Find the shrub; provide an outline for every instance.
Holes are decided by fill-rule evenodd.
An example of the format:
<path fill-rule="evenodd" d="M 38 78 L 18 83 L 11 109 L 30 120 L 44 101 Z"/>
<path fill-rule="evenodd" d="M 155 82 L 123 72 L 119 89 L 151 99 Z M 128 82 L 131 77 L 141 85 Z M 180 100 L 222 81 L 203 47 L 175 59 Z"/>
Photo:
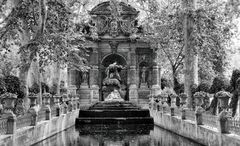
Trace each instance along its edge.
<path fill-rule="evenodd" d="M 36 82 L 34 83 L 33 84 L 29 89 L 29 92 L 37 94 L 40 92 L 40 88 L 38 84 Z"/>
<path fill-rule="evenodd" d="M 229 85 L 229 81 L 223 76 L 218 76 L 216 77 L 215 77 L 212 83 L 212 85 L 210 89 L 210 93 L 216 93 L 222 90 L 226 90 L 227 89 Z"/>
<path fill-rule="evenodd" d="M 236 85 L 236 82 L 237 80 L 240 76 L 240 70 L 236 69 L 234 70 L 233 70 L 231 78 L 230 83 L 233 89 L 235 90 L 236 86 L 235 88 Z"/>
<path fill-rule="evenodd" d="M 64 87 L 60 89 L 60 94 L 67 93 L 67 88 Z"/>
<path fill-rule="evenodd" d="M 42 93 L 48 92 L 46 93 L 51 92 L 48 90 L 50 90 L 48 85 L 46 83 L 42 82 L 41 84 L 42 88 Z"/>
<path fill-rule="evenodd" d="M 175 85 L 174 91 L 178 94 L 185 92 L 184 91 L 184 84 L 177 84 L 179 85 Z"/>
<path fill-rule="evenodd" d="M 191 85 L 190 89 L 193 96 L 198 90 L 198 85 L 194 84 L 192 85 Z"/>
<path fill-rule="evenodd" d="M 205 92 L 209 92 L 211 85 L 208 81 L 203 81 L 199 84 L 198 89 L 199 93 L 201 91 Z"/>
<path fill-rule="evenodd" d="M 6 86 L 3 78 L 0 78 L 0 95 L 6 92 Z"/>
<path fill-rule="evenodd" d="M 165 78 L 161 78 L 161 87 L 162 91 L 165 87 L 170 87 L 171 85 L 170 81 L 169 80 Z"/>
<path fill-rule="evenodd" d="M 53 85 L 50 89 L 50 93 L 53 95 L 57 94 L 57 86 L 58 88 L 57 84 L 53 84 Z"/>
<path fill-rule="evenodd" d="M 20 81 L 18 77 L 14 76 L 9 75 L 11 76 L 6 76 L 4 79 L 4 80 L 6 87 L 7 92 L 17 94 L 21 93 L 20 92 Z"/>

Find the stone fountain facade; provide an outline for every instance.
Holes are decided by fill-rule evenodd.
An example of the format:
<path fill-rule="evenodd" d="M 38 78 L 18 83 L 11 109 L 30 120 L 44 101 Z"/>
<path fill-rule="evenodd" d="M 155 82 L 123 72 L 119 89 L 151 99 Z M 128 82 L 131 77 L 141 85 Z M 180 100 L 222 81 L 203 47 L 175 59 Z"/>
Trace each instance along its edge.
<path fill-rule="evenodd" d="M 138 23 L 137 16 L 138 18 L 139 11 L 127 4 L 122 2 L 118 2 L 115 0 L 105 2 L 101 3 L 92 9 L 89 13 L 91 16 L 91 20 L 82 31 L 86 34 L 86 39 L 90 41 L 86 47 L 89 49 L 90 55 L 87 59 L 91 68 L 88 72 L 82 73 L 76 70 L 68 69 L 69 83 L 68 81 L 69 88 L 72 92 L 80 95 L 80 102 L 83 104 L 89 104 L 104 100 L 103 89 L 103 82 L 106 77 L 106 68 L 111 64 L 115 62 L 124 67 L 120 74 L 126 94 L 124 100 L 140 104 L 145 104 L 149 102 L 147 95 L 152 94 L 156 94 L 160 89 L 160 68 L 157 62 L 156 52 L 150 46 L 147 42 L 142 39 L 143 33 L 143 28 Z"/>

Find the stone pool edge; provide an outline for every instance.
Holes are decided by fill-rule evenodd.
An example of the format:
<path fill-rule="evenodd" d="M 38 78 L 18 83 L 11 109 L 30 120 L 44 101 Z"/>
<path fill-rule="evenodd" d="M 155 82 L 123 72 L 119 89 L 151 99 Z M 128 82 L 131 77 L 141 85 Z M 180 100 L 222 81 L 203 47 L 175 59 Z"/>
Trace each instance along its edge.
<path fill-rule="evenodd" d="M 234 135 L 236 134 L 224 134 L 220 133 L 217 129 L 207 127 L 203 125 L 197 125 L 193 122 L 189 120 L 183 120 L 178 117 L 174 116 L 172 116 L 169 114 L 164 114 L 156 110 L 150 110 L 150 114 L 154 119 L 154 123 L 155 125 L 179 135 L 185 137 L 203 145 L 220 146 L 227 146 L 225 145 L 231 146 L 240 145 L 240 136 Z"/>
<path fill-rule="evenodd" d="M 29 126 L 19 129 L 12 135 L 13 134 L 9 135 L 0 136 L 0 146 L 13 146 L 18 145 L 25 146 L 32 145 L 39 142 L 44 140 L 50 137 L 67 129 L 75 125 L 75 121 L 79 114 L 79 110 L 75 110 L 66 114 L 62 114 L 58 117 L 54 117 L 50 120 L 46 120 L 38 123 L 37 124 L 36 126 Z"/>

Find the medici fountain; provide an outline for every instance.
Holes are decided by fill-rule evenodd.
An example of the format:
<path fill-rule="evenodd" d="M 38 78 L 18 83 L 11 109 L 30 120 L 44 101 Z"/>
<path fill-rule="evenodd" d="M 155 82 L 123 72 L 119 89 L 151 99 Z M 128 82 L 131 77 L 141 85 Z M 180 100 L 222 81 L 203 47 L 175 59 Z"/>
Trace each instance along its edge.
<path fill-rule="evenodd" d="M 156 49 L 152 48 L 148 42 L 144 38 L 144 29 L 139 23 L 137 18 L 140 13 L 135 8 L 123 2 L 118 2 L 114 0 L 101 3 L 95 7 L 89 12 L 91 19 L 87 25 L 83 28 L 83 32 L 88 43 L 85 47 L 88 49 L 89 55 L 87 59 L 90 67 L 89 71 L 82 72 L 69 68 L 68 71 L 69 82 L 68 83 L 70 92 L 79 96 L 81 106 L 89 106 L 89 109 L 80 111 L 79 118 L 77 119 L 77 123 L 88 123 L 101 122 L 100 117 L 104 117 L 105 121 L 113 122 L 124 122 L 128 123 L 135 122 L 143 122 L 143 121 L 152 123 L 153 119 L 149 115 L 149 111 L 143 108 L 148 106 L 149 100 L 148 95 L 152 94 L 153 95 L 160 91 L 160 68 L 157 61 Z M 110 120 L 109 117 L 115 117 L 116 120 Z M 90 120 L 91 116 L 95 117 Z M 125 119 L 121 121 L 120 118 Z M 127 119 L 122 117 L 128 117 Z"/>

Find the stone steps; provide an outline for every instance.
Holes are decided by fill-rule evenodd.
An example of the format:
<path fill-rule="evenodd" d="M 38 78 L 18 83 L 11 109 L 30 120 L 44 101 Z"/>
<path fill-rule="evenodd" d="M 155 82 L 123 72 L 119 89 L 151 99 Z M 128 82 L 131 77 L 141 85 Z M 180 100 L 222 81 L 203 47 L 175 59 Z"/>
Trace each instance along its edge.
<path fill-rule="evenodd" d="M 95 118 L 91 117 L 80 117 L 82 118 L 77 118 L 76 121 L 76 125 L 87 124 L 104 124 L 102 125 L 107 124 L 153 124 L 153 118 L 151 117 L 93 117 Z"/>
<path fill-rule="evenodd" d="M 99 135 L 104 136 L 107 132 L 108 136 L 110 134 L 115 135 L 119 135 L 119 134 L 123 135 L 140 134 L 145 134 L 149 135 L 150 131 L 153 130 L 154 126 L 155 125 L 149 124 L 148 125 L 142 124 L 126 124 L 118 125 L 114 124 L 106 125 L 98 124 L 94 125 L 94 129 L 92 125 L 93 124 L 86 124 L 82 125 L 76 126 L 81 135 L 88 135 L 94 133 L 94 135 Z"/>
<path fill-rule="evenodd" d="M 99 102 L 93 105 L 88 109 L 82 110 L 80 110 L 79 115 L 79 116 L 76 120 L 76 125 L 78 126 L 84 124 L 135 124 L 153 124 L 153 119 L 154 118 L 150 117 L 150 113 L 148 109 L 142 109 L 136 105 L 130 102 L 126 101 L 115 101 L 111 102 Z"/>
<path fill-rule="evenodd" d="M 96 107 L 92 108 L 89 108 L 89 110 L 138 110 L 141 108 L 137 107 Z"/>
<path fill-rule="evenodd" d="M 79 116 L 80 118 L 85 117 L 150 117 L 150 115 L 149 110 L 82 110 L 79 112 Z"/>

